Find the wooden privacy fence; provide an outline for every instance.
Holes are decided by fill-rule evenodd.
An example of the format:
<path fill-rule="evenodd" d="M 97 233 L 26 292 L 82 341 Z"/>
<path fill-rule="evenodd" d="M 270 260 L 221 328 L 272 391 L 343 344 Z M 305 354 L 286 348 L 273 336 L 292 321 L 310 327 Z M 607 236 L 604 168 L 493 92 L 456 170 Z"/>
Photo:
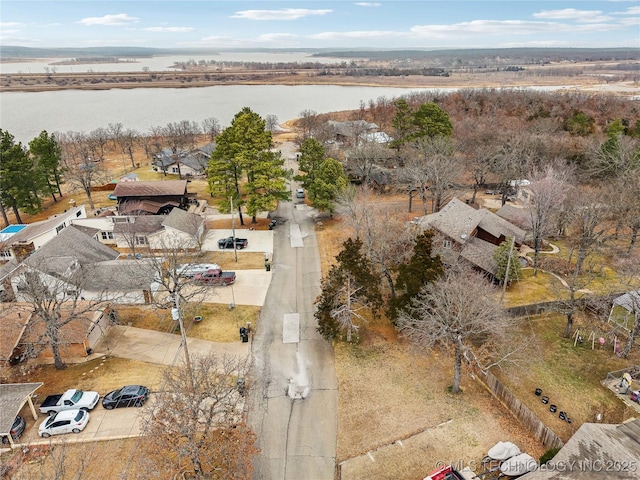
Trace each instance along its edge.
<path fill-rule="evenodd" d="M 549 449 L 562 447 L 564 444 L 560 438 L 547 426 L 525 405 L 505 386 L 489 371 L 484 371 L 476 367 L 474 370 L 475 376 L 490 392 L 497 399 L 519 420 L 526 426 L 536 439 Z"/>

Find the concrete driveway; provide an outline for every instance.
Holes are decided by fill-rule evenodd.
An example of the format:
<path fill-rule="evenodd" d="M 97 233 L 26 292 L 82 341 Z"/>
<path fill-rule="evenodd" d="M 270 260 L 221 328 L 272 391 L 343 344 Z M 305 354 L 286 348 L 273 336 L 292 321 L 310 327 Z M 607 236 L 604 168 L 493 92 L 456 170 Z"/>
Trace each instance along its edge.
<path fill-rule="evenodd" d="M 237 252 L 273 252 L 273 239 L 274 231 L 268 230 L 250 230 L 246 228 L 235 230 L 236 238 L 248 238 L 248 246 L 244 249 Z M 212 229 L 207 232 L 203 241 L 202 250 L 207 251 L 219 251 L 217 240 L 233 236 L 233 229 Z"/>
<path fill-rule="evenodd" d="M 230 286 L 198 286 L 186 287 L 185 293 L 189 296 L 193 295 L 193 300 L 209 303 L 248 305 L 263 306 L 272 277 L 272 271 L 268 272 L 264 269 L 249 269 L 247 270 L 235 270 L 236 274 L 236 283 Z"/>
<path fill-rule="evenodd" d="M 127 326 L 120 325 L 111 327 L 98 345 L 93 349 L 96 355 L 107 355 L 157 364 L 170 365 L 175 364 L 175 359 L 182 355 L 181 342 L 181 336 L 174 334 L 155 331 Z M 250 351 L 249 344 L 240 342 L 226 343 L 212 342 L 195 338 L 187 338 L 187 343 L 190 355 L 204 355 L 210 353 L 247 357 Z"/>
<path fill-rule="evenodd" d="M 47 445 L 51 443 L 79 443 L 99 440 L 127 438 L 140 436 L 143 423 L 143 412 L 145 408 L 120 408 L 112 410 L 105 410 L 100 403 L 89 413 L 89 421 L 85 429 L 77 435 L 72 433 L 43 438 L 39 437 L 38 432 L 39 425 L 48 418 L 42 414 L 31 428 L 27 428 L 19 440 L 19 444 L 40 445 Z"/>

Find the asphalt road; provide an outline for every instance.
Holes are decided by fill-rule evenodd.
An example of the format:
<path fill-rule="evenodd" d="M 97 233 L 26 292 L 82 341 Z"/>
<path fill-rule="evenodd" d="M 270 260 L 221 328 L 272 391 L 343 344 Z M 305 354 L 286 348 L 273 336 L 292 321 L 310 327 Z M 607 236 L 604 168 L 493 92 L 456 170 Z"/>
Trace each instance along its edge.
<path fill-rule="evenodd" d="M 250 379 L 253 384 L 248 397 L 248 421 L 258 436 L 261 451 L 256 460 L 254 479 L 293 480 L 314 480 L 333 479 L 335 474 L 337 421 L 337 382 L 332 346 L 316 332 L 313 303 L 318 294 L 321 277 L 319 254 L 312 211 L 299 199 L 293 198 L 298 184 L 292 183 L 292 203 L 281 202 L 275 215 L 280 221 L 275 230 L 273 276 L 262 311 L 258 329 L 254 334 L 252 346 L 252 363 Z M 283 144 L 282 149 L 287 168 L 296 168 L 295 155 L 291 145 Z"/>

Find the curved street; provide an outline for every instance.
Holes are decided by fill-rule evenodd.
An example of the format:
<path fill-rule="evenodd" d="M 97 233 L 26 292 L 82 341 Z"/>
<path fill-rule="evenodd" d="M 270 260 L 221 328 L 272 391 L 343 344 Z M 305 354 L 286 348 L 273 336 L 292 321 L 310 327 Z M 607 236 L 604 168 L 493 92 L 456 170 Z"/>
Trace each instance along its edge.
<path fill-rule="evenodd" d="M 273 216 L 279 220 L 275 229 L 272 265 L 273 276 L 261 314 L 259 325 L 253 335 L 252 346 L 251 385 L 248 401 L 248 422 L 257 434 L 260 452 L 255 462 L 254 479 L 294 480 L 303 479 L 333 479 L 335 471 L 337 423 L 337 382 L 332 346 L 317 333 L 313 303 L 320 291 L 321 271 L 315 225 L 312 216 L 316 212 L 294 196 L 296 185 L 292 182 L 292 202 L 282 202 Z M 287 168 L 297 169 L 293 144 L 284 144 L 281 149 Z"/>

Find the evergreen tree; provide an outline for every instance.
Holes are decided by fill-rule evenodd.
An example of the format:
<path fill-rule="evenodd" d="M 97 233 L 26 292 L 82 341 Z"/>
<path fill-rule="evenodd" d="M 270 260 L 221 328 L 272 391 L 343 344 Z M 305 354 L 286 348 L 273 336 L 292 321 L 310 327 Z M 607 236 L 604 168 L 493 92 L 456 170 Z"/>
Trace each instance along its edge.
<path fill-rule="evenodd" d="M 284 159 L 282 159 L 280 152 L 264 151 L 258 156 L 258 160 L 253 166 L 251 180 L 245 186 L 248 194 L 247 207 L 247 213 L 252 216 L 252 223 L 256 223 L 256 217 L 259 212 L 273 210 L 279 200 L 285 201 L 290 200 L 290 193 L 286 181 L 291 178 L 292 172 L 284 169 Z"/>
<path fill-rule="evenodd" d="M 413 249 L 413 255 L 407 263 L 398 266 L 398 275 L 396 281 L 396 291 L 399 292 L 394 299 L 391 300 L 389 306 L 389 316 L 395 320 L 398 316 L 399 312 L 410 306 L 412 299 L 416 297 L 424 286 L 434 281 L 442 276 L 444 272 L 440 256 L 433 254 L 433 232 L 428 230 L 417 237 Z"/>
<path fill-rule="evenodd" d="M 301 182 L 303 188 L 310 191 L 315 179 L 317 172 L 325 158 L 325 150 L 321 143 L 314 138 L 307 138 L 302 144 L 300 148 L 299 171 L 305 174 L 295 176 L 295 180 Z M 313 202 L 314 198 L 309 198 Z"/>
<path fill-rule="evenodd" d="M 335 208 L 335 203 L 338 197 L 348 186 L 348 180 L 344 172 L 344 168 L 340 162 L 331 158 L 326 158 L 320 165 L 313 182 L 308 188 L 309 198 L 315 208 L 321 211 L 328 211 L 333 214 Z"/>
<path fill-rule="evenodd" d="M 430 102 L 421 105 L 418 110 L 414 113 L 413 122 L 415 128 L 414 133 L 409 137 L 413 140 L 425 137 L 429 138 L 442 137 L 452 137 L 453 129 L 449 116 L 446 111 L 439 107 L 436 103 Z"/>
<path fill-rule="evenodd" d="M 353 240 L 349 238 L 343 243 L 343 249 L 336 258 L 337 264 L 332 266 L 327 276 L 322 281 L 322 291 L 316 302 L 317 308 L 315 315 L 318 321 L 317 331 L 328 340 L 336 339 L 342 334 L 346 334 L 346 341 L 351 341 L 353 332 L 359 330 L 355 320 L 366 321 L 360 311 L 369 308 L 375 315 L 382 303 L 382 298 L 379 288 L 379 277 L 374 274 L 372 264 L 362 252 L 362 243 L 360 239 Z"/>
<path fill-rule="evenodd" d="M 62 151 L 53 133 L 49 135 L 44 129 L 38 137 L 34 138 L 29 144 L 29 152 L 34 162 L 36 172 L 46 186 L 45 189 L 52 197 L 57 202 L 56 191 L 60 197 L 62 196 L 61 187 L 61 170 L 60 166 Z"/>
<path fill-rule="evenodd" d="M 508 284 L 519 280 L 521 276 L 521 266 L 519 261 L 518 252 L 514 246 L 512 249 L 512 238 L 509 237 L 497 247 L 494 252 L 493 257 L 499 267 L 496 274 L 496 279 L 502 282 L 506 279 Z"/>
<path fill-rule="evenodd" d="M 271 148 L 272 142 L 272 133 L 266 129 L 265 121 L 248 107 L 244 107 L 240 112 L 236 114 L 229 127 L 216 137 L 216 147 L 212 153 L 208 171 L 209 192 L 215 196 L 223 196 L 219 204 L 220 211 L 230 211 L 230 197 L 234 197 L 234 206 L 238 208 L 240 224 L 244 225 L 242 210 L 244 199 L 241 193 L 240 186 L 245 174 L 249 183 L 253 182 L 253 177 L 258 164 L 263 153 Z"/>
<path fill-rule="evenodd" d="M 16 143 L 14 137 L 8 131 L 0 129 L 0 200 L 4 206 L 12 209 L 18 223 L 22 223 L 19 210 L 29 213 L 37 213 L 43 208 L 38 193 L 38 177 L 35 172 L 33 162 L 20 142 Z"/>

